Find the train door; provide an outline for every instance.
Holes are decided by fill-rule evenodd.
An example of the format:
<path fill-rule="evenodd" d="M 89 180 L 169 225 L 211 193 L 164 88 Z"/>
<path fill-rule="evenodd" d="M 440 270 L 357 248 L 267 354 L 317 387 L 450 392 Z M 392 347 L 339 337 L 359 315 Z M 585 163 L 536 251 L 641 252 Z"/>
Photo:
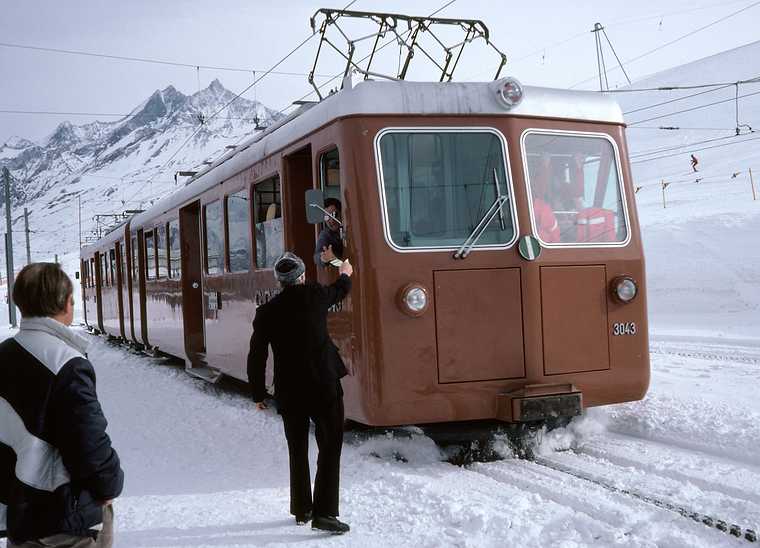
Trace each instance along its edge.
<path fill-rule="evenodd" d="M 204 306 L 202 280 L 202 266 L 201 209 L 200 202 L 196 201 L 180 210 L 179 225 L 181 247 L 181 285 L 183 308 L 183 321 L 185 350 L 190 362 L 190 367 L 202 367 L 206 365 L 205 358 Z"/>
<path fill-rule="evenodd" d="M 135 329 L 139 333 L 140 337 L 139 343 L 149 347 L 146 310 L 146 292 L 147 260 L 146 255 L 144 231 L 140 228 L 137 232 L 137 280 L 138 280 L 135 303 L 136 305 L 135 313 L 138 317 L 135 322 Z"/>
<path fill-rule="evenodd" d="M 117 308 L 119 329 L 122 339 L 126 339 L 125 325 L 124 320 L 125 316 L 124 312 L 125 308 L 124 294 L 125 280 L 126 273 L 123 267 L 124 260 L 123 243 L 120 241 L 115 244 L 115 255 L 116 281 L 115 286 L 117 297 Z"/>
<path fill-rule="evenodd" d="M 307 222 L 305 215 L 305 191 L 313 188 L 312 158 L 311 146 L 308 146 L 284 158 L 283 210 L 285 239 L 286 249 L 291 250 L 305 261 L 307 279 L 315 280 L 316 268 L 313 257 L 315 246 L 314 226 Z"/>
<path fill-rule="evenodd" d="M 125 339 L 134 339 L 134 333 L 132 325 L 132 299 L 131 295 L 132 287 L 131 254 L 130 232 L 127 228 L 123 247 L 121 264 L 123 281 L 122 290 L 124 329 L 124 333 Z"/>

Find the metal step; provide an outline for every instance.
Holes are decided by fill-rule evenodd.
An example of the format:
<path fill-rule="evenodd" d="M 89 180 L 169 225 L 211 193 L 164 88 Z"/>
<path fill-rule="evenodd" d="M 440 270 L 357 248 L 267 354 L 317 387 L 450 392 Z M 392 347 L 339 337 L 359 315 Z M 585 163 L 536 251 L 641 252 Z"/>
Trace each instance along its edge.
<path fill-rule="evenodd" d="M 213 384 L 219 381 L 222 375 L 220 370 L 207 366 L 193 366 L 189 364 L 186 364 L 185 371 L 190 375 L 196 377 Z"/>

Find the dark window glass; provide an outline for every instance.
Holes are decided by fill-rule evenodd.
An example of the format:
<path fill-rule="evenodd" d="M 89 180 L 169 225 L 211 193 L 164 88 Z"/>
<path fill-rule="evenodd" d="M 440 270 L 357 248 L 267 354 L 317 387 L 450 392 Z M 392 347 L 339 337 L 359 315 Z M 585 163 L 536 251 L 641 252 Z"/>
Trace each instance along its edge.
<path fill-rule="evenodd" d="M 109 285 L 108 272 L 107 263 L 107 259 L 105 254 L 101 254 L 100 259 L 101 277 L 103 281 L 103 286 L 106 287 Z"/>
<path fill-rule="evenodd" d="M 139 263 L 137 241 L 137 237 L 132 237 L 131 244 L 131 250 L 132 272 L 133 286 L 137 286 L 139 278 L 139 271 L 138 267 Z"/>
<path fill-rule="evenodd" d="M 503 196 L 509 196 L 509 183 L 506 172 L 503 145 L 497 135 L 487 132 L 396 132 L 383 135 L 379 143 L 389 234 L 392 241 L 397 247 L 444 248 L 456 248 L 462 245 L 497 199 L 497 192 Z M 515 232 L 510 202 L 506 201 L 489 223 L 476 245 L 502 245 L 512 241 Z"/>
<path fill-rule="evenodd" d="M 282 254 L 284 245 L 283 234 L 283 223 L 281 211 L 280 181 L 279 175 L 254 185 L 255 233 L 256 245 L 256 268 L 273 268 L 274 264 Z"/>
<path fill-rule="evenodd" d="M 168 271 L 167 243 L 166 236 L 166 228 L 164 224 L 156 228 L 156 248 L 158 264 L 158 277 L 163 278 L 167 277 Z"/>
<path fill-rule="evenodd" d="M 145 232 L 145 242 L 146 274 L 146 279 L 149 280 L 155 279 L 156 275 L 155 268 L 155 245 L 153 231 Z"/>
<path fill-rule="evenodd" d="M 126 254 L 126 245 L 120 242 L 119 244 L 119 248 L 121 259 L 122 286 L 125 289 L 129 286 L 127 285 L 128 279 L 127 259 Z"/>
<path fill-rule="evenodd" d="M 224 233 L 222 209 L 222 202 L 218 200 L 204 206 L 204 220 L 206 252 L 206 269 L 207 273 L 213 275 L 222 273 L 224 264 Z"/>
<path fill-rule="evenodd" d="M 320 181 L 323 194 L 325 198 L 331 197 L 337 199 L 341 199 L 340 182 L 340 164 L 338 150 L 335 149 L 320 156 Z"/>
<path fill-rule="evenodd" d="M 117 273 L 116 265 L 115 250 L 113 249 L 109 251 L 110 261 L 110 277 L 112 285 L 116 285 L 118 280 Z"/>
<path fill-rule="evenodd" d="M 229 252 L 230 253 L 229 262 L 231 272 L 247 271 L 250 267 L 250 256 L 249 203 L 247 191 L 244 190 L 227 196 L 227 212 Z"/>
<path fill-rule="evenodd" d="M 181 247 L 179 229 L 179 222 L 177 218 L 169 223 L 168 234 L 170 251 L 169 260 L 170 268 L 169 273 L 170 277 L 178 279 L 181 277 Z"/>

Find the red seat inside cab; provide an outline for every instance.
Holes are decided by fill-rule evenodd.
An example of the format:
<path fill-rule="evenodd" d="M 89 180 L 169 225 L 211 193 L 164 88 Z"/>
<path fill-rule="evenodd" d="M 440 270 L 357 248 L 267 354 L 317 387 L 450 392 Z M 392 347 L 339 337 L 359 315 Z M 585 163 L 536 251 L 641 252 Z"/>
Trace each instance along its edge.
<path fill-rule="evenodd" d="M 578 212 L 576 219 L 577 233 L 576 237 L 578 242 L 610 242 L 616 240 L 615 214 L 612 210 L 600 208 L 587 208 Z"/>

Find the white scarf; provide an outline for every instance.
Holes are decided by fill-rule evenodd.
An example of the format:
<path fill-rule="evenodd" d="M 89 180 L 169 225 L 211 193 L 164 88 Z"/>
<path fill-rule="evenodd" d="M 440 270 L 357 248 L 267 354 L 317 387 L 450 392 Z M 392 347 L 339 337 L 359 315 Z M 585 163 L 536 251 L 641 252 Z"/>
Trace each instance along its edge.
<path fill-rule="evenodd" d="M 50 317 L 32 317 L 28 318 L 22 318 L 20 322 L 20 331 L 41 331 L 57 338 L 78 352 L 85 355 L 90 344 L 90 341 L 69 327 Z"/>

